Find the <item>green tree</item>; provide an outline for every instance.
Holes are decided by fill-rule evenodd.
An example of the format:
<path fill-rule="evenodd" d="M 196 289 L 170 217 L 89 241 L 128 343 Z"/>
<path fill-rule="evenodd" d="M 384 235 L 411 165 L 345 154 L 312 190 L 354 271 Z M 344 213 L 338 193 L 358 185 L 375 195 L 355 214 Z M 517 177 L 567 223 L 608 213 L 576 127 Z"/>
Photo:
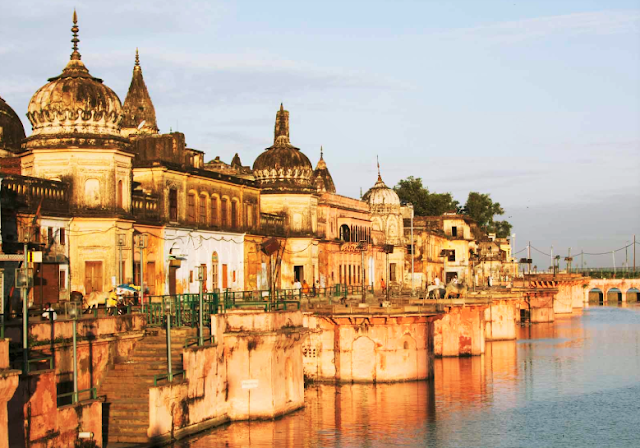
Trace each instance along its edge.
<path fill-rule="evenodd" d="M 430 193 L 427 187 L 423 186 L 421 178 L 416 178 L 410 176 L 406 179 L 400 180 L 394 188 L 401 201 L 413 203 L 415 214 L 419 216 L 439 216 L 447 212 L 456 211 L 459 206 L 458 201 L 455 201 L 450 193 Z"/>
<path fill-rule="evenodd" d="M 504 211 L 500 204 L 492 201 L 489 194 L 483 194 L 476 192 L 470 192 L 462 212 L 475 220 L 480 228 L 487 233 L 496 233 L 496 236 L 502 238 L 510 236 L 512 225 L 507 221 L 494 221 L 494 216 L 499 215 L 503 215 Z"/>

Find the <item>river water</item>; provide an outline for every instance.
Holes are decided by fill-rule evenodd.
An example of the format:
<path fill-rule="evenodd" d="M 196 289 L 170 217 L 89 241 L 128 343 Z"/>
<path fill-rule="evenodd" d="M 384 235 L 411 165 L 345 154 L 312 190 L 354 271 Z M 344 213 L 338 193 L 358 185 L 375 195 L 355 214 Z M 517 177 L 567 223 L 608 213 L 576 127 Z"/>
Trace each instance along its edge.
<path fill-rule="evenodd" d="M 640 305 L 634 303 L 611 306 L 595 306 L 564 316 L 556 316 L 556 323 L 519 327 L 518 341 L 486 343 L 486 355 L 467 358 L 435 359 L 435 381 L 383 385 L 314 385 L 305 390 L 305 409 L 275 421 L 243 423 L 233 423 L 175 444 L 181 448 L 228 447 L 425 447 L 640 447 Z"/>

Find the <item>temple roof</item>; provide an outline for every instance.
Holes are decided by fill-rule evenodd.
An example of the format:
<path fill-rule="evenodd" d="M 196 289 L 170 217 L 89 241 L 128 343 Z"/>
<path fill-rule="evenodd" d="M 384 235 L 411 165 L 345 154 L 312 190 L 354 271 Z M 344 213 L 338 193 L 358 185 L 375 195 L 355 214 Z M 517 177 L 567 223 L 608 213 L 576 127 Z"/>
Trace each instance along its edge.
<path fill-rule="evenodd" d="M 313 173 L 312 182 L 318 192 L 321 193 L 327 192 L 330 193 L 336 193 L 336 189 L 331 174 L 330 174 L 325 161 L 323 158 L 323 149 L 321 146 L 321 152 L 320 159 Z"/>
<path fill-rule="evenodd" d="M 127 134 L 134 133 L 158 133 L 155 110 L 143 77 L 142 70 L 139 61 L 139 54 L 136 48 L 136 56 L 131 83 L 123 105 L 123 120 L 122 124 L 123 132 Z"/>

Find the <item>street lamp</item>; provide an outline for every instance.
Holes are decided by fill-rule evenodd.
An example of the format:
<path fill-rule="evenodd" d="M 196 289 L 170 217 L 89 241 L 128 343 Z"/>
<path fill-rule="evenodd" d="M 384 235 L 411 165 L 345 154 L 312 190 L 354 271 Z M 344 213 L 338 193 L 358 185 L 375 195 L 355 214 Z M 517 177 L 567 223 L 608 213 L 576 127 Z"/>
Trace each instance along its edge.
<path fill-rule="evenodd" d="M 414 227 L 413 223 L 414 217 L 414 208 L 412 203 L 406 204 L 411 210 L 411 296 L 413 297 L 415 296 L 414 279 L 414 257 L 415 259 L 414 250 Z"/>
<path fill-rule="evenodd" d="M 72 403 L 75 404 L 78 400 L 78 392 L 77 369 L 77 320 L 79 316 L 80 312 L 80 304 L 77 302 L 68 302 L 68 315 L 72 321 L 73 327 L 73 390 Z"/>
<path fill-rule="evenodd" d="M 139 301 L 141 305 L 144 305 L 144 274 L 143 249 L 147 248 L 147 239 L 148 235 L 144 234 L 139 234 L 137 241 L 137 246 L 140 251 L 140 288 Z"/>
<path fill-rule="evenodd" d="M 119 252 L 119 262 L 118 271 L 117 271 L 119 275 L 118 280 L 118 284 L 120 284 L 124 283 L 123 281 L 122 258 L 122 248 L 125 247 L 126 243 L 126 234 L 121 233 L 117 233 L 117 244 Z"/>
<path fill-rule="evenodd" d="M 203 330 L 203 287 L 206 265 L 199 265 L 198 268 L 199 295 L 199 327 L 198 334 L 199 346 L 204 345 Z"/>
<path fill-rule="evenodd" d="M 163 304 L 164 308 L 166 325 L 167 341 L 167 371 L 168 381 L 172 383 L 173 376 L 172 372 L 171 349 L 171 298 L 165 298 Z"/>
<path fill-rule="evenodd" d="M 33 274 L 32 269 L 27 268 L 27 254 L 26 250 L 27 244 L 25 238 L 25 260 L 23 268 L 17 268 L 15 271 L 15 287 L 22 290 L 23 304 L 23 331 L 22 335 L 23 357 L 23 373 L 28 374 L 28 290 L 31 285 L 32 287 L 33 279 Z"/>

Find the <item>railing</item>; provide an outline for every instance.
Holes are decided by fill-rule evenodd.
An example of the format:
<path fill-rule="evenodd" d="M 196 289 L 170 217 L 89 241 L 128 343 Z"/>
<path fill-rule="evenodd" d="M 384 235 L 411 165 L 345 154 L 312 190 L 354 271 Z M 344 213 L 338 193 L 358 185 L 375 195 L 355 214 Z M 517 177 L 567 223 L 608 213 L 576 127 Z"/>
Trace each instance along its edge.
<path fill-rule="evenodd" d="M 190 337 L 186 338 L 184 344 L 184 348 L 188 348 L 195 345 L 199 345 L 199 340 L 201 339 L 197 336 L 193 336 L 195 337 Z M 215 340 L 213 335 L 211 335 L 207 337 L 203 337 L 203 344 L 208 344 L 213 345 Z"/>
<path fill-rule="evenodd" d="M 77 402 L 84 401 L 79 399 L 79 395 L 88 392 L 91 397 L 86 400 L 97 400 L 97 390 L 95 387 L 89 389 L 79 390 L 76 392 L 70 392 L 61 394 L 57 394 L 57 407 L 66 406 L 64 405 L 79 403 Z M 60 403 L 62 398 L 71 397 L 71 403 Z"/>
<path fill-rule="evenodd" d="M 182 371 L 173 372 L 170 374 L 168 373 L 164 374 L 160 374 L 154 375 L 154 387 L 157 387 L 159 381 L 166 379 L 170 382 L 173 382 L 174 377 L 181 376 L 184 380 L 186 377 L 186 373 L 183 369 Z"/>
<path fill-rule="evenodd" d="M 152 196 L 134 195 L 132 197 L 132 213 L 137 219 L 145 221 L 156 220 L 160 220 L 159 197 Z"/>
<path fill-rule="evenodd" d="M 16 209 L 20 209 L 26 211 L 36 211 L 39 206 L 42 212 L 54 212 L 69 213 L 69 185 L 63 182 L 12 174 L 7 174 L 3 176 L 2 187 L 2 207 Z"/>
<path fill-rule="evenodd" d="M 147 315 L 147 326 L 160 326 L 164 325 L 166 320 L 165 311 L 165 306 L 169 300 L 171 303 L 171 322 L 172 326 L 177 327 L 189 326 L 194 327 L 198 325 L 199 307 L 199 294 L 178 294 L 180 295 L 148 296 L 149 302 L 142 307 L 142 311 Z M 203 325 L 210 325 L 210 315 L 225 311 L 220 305 L 219 293 L 205 293 L 203 296 Z"/>

